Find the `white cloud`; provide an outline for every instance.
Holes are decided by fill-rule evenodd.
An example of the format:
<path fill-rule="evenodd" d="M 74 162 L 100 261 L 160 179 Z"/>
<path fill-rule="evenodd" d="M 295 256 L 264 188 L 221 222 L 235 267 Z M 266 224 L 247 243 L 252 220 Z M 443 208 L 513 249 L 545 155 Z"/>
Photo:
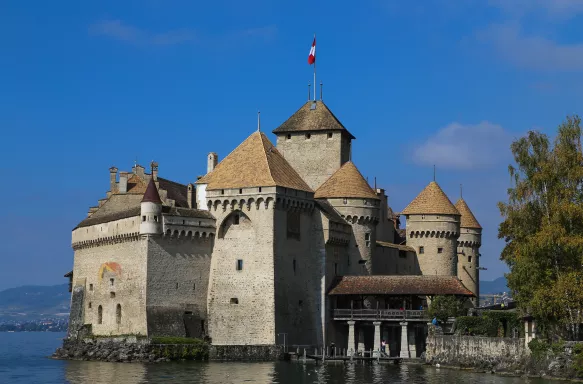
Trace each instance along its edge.
<path fill-rule="evenodd" d="M 583 43 L 571 44 L 563 44 L 541 36 L 528 36 L 523 33 L 517 24 L 497 24 L 477 33 L 478 40 L 488 45 L 499 55 L 504 59 L 509 61 L 521 68 L 552 71 L 579 71 L 583 70 Z"/>
<path fill-rule="evenodd" d="M 474 125 L 465 125 L 458 123 L 452 123 L 443 128 L 421 145 L 413 150 L 413 160 L 417 163 L 423 165 L 434 165 L 446 169 L 466 169 L 485 168 L 506 160 L 510 153 L 509 146 L 512 140 L 512 136 L 499 125 L 484 121 Z"/>
<path fill-rule="evenodd" d="M 180 30 L 175 30 L 159 33 L 154 33 L 126 24 L 119 20 L 105 20 L 96 23 L 90 26 L 89 32 L 94 35 L 98 35 L 107 37 L 137 45 L 173 45 L 193 41 L 196 37 L 193 31 L 184 29 Z"/>

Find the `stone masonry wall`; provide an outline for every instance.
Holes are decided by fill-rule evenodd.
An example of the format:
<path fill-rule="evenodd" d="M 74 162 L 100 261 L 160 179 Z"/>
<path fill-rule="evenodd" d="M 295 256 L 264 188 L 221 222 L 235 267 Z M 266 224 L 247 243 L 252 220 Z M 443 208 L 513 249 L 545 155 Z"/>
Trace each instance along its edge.
<path fill-rule="evenodd" d="M 459 235 L 459 216 L 437 215 L 408 215 L 406 221 L 407 245 L 413 247 L 417 252 L 420 269 L 423 275 L 440 275 L 457 276 L 457 239 Z M 422 254 L 420 251 L 420 246 L 425 250 Z M 441 247 L 441 253 L 438 251 Z"/>
<path fill-rule="evenodd" d="M 84 324 L 92 324 L 92 332 L 97 335 L 135 334 L 147 335 L 146 318 L 146 289 L 147 241 L 136 237 L 113 243 L 104 243 L 99 245 L 77 249 L 74 255 L 74 286 L 84 285 Z M 117 308 L 120 304 L 121 319 L 118 324 Z M 101 325 L 99 321 L 99 307 L 101 307 Z"/>
<path fill-rule="evenodd" d="M 202 337 L 206 334 L 208 277 L 210 268 L 213 240 L 212 236 L 203 238 L 160 236 L 151 236 L 149 240 L 148 255 L 148 266 L 147 307 L 149 336 L 179 336 Z"/>
<path fill-rule="evenodd" d="M 329 137 L 328 132 L 287 132 L 277 136 L 277 148 L 291 165 L 311 188 L 315 190 L 327 180 L 335 171 L 339 169 L 344 162 L 348 161 L 349 146 L 348 141 L 340 132 L 330 132 L 333 137 Z"/>
<path fill-rule="evenodd" d="M 213 345 L 272 345 L 276 343 L 275 328 L 274 284 L 274 207 L 275 195 L 265 194 L 250 204 L 221 206 L 213 205 L 211 212 L 217 219 L 217 234 L 211 264 L 208 299 L 209 331 Z M 237 260 L 242 260 L 242 270 L 237 270 Z M 239 198 L 248 200 L 250 196 L 241 196 Z M 239 225 L 235 219 L 237 214 L 239 218 Z"/>
<path fill-rule="evenodd" d="M 464 285 L 467 288 L 475 294 L 476 298 L 471 298 L 475 305 L 478 305 L 476 297 L 479 297 L 479 277 L 480 255 L 479 251 L 481 242 L 481 229 L 461 228 L 461 232 L 458 241 L 458 277 Z"/>

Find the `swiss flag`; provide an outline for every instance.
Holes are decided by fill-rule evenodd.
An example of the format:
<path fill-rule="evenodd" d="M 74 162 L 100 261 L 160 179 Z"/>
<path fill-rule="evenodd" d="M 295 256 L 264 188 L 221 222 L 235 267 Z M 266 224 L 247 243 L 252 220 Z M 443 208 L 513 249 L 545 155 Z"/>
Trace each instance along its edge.
<path fill-rule="evenodd" d="M 310 51 L 308 59 L 308 64 L 311 65 L 315 63 L 316 57 L 316 39 L 315 36 L 310 50 Z"/>

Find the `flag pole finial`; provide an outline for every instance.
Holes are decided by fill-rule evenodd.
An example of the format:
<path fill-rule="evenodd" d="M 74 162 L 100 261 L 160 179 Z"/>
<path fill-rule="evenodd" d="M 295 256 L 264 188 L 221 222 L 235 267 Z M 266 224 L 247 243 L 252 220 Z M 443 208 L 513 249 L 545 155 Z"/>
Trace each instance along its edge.
<path fill-rule="evenodd" d="M 257 131 L 260 132 L 260 111 L 258 111 L 257 114 Z"/>

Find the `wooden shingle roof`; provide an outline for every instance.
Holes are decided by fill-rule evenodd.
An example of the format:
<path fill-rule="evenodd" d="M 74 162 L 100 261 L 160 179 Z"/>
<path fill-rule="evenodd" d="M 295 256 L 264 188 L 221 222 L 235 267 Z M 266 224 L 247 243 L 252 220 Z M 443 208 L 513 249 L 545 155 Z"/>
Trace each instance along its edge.
<path fill-rule="evenodd" d="M 252 134 L 217 165 L 214 170 L 196 182 L 198 184 L 208 184 L 206 190 L 268 186 L 279 186 L 313 193 L 311 189 L 262 132 L 257 131 Z"/>
<path fill-rule="evenodd" d="M 461 198 L 456 202 L 455 206 L 461 215 L 461 228 L 468 228 L 481 229 L 481 226 L 467 204 L 463 198 Z"/>
<path fill-rule="evenodd" d="M 418 214 L 437 214 L 460 215 L 459 211 L 455 207 L 441 188 L 434 180 L 400 213 L 405 215 Z"/>
<path fill-rule="evenodd" d="M 351 139 L 355 138 L 342 124 L 330 110 L 322 101 L 308 101 L 304 105 L 282 124 L 272 132 L 276 134 L 288 132 L 309 131 L 342 131 L 348 135 Z"/>
<path fill-rule="evenodd" d="M 314 198 L 359 198 L 380 199 L 356 167 L 351 161 L 348 161 L 317 189 Z"/>

